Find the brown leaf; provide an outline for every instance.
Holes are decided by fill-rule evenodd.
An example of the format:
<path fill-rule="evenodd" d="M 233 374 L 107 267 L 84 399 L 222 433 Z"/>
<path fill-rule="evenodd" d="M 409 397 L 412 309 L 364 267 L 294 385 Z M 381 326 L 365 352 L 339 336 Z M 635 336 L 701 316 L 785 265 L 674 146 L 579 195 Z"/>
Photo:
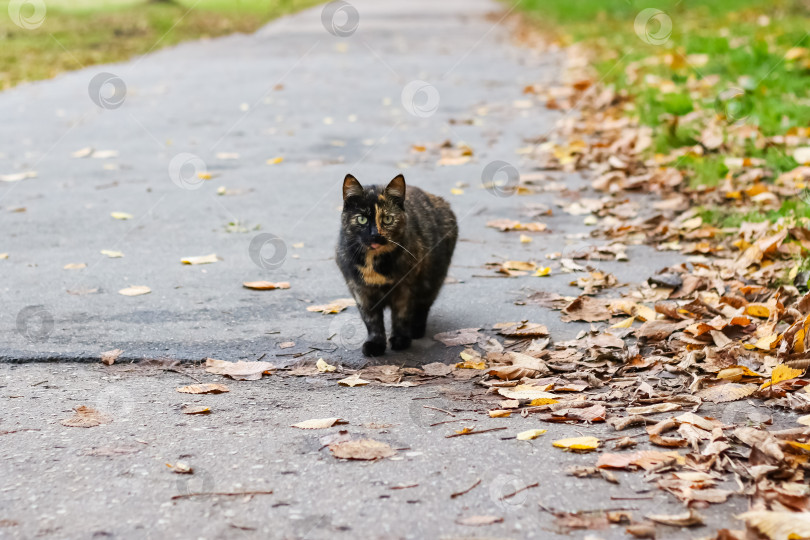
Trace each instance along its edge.
<path fill-rule="evenodd" d="M 447 346 L 455 346 L 475 344 L 479 339 L 484 337 L 479 332 L 480 328 L 466 328 L 437 334 L 435 334 L 434 339 L 441 342 Z"/>
<path fill-rule="evenodd" d="M 214 358 L 206 358 L 206 372 L 216 374 L 228 376 L 236 380 L 260 380 L 263 374 L 269 372 L 276 368 L 272 363 L 260 361 L 256 362 L 249 362 L 245 361 L 231 362 L 213 359 Z"/>
<path fill-rule="evenodd" d="M 691 324 L 691 320 L 672 322 L 661 320 L 649 320 L 643 324 L 636 330 L 635 335 L 639 338 L 643 338 L 649 341 L 662 341 L 666 339 L 675 332 L 687 327 Z"/>
<path fill-rule="evenodd" d="M 120 349 L 115 349 L 101 353 L 101 362 L 106 365 L 112 365 L 121 355 L 124 351 Z"/>
<path fill-rule="evenodd" d="M 563 314 L 561 318 L 564 322 L 581 321 L 590 322 L 604 321 L 610 319 L 610 313 L 604 301 L 597 300 L 588 296 L 580 296 L 562 310 Z"/>
<path fill-rule="evenodd" d="M 357 305 L 356 304 L 355 300 L 351 298 L 340 298 L 328 304 L 312 306 L 307 307 L 307 311 L 312 312 L 320 312 L 324 314 L 334 314 L 339 313 L 348 307 Z"/>
<path fill-rule="evenodd" d="M 547 327 L 541 324 L 524 322 L 517 323 L 500 323 L 493 325 L 499 334 L 507 337 L 524 338 L 530 338 L 543 337 L 548 335 L 548 331 Z"/>
<path fill-rule="evenodd" d="M 287 289 L 291 288 L 289 282 L 279 282 L 275 283 L 267 281 L 252 281 L 250 282 L 243 282 L 243 287 L 248 289 L 255 290 L 264 290 Z"/>
<path fill-rule="evenodd" d="M 750 427 L 738 427 L 732 434 L 744 444 L 750 447 L 755 448 L 767 456 L 779 462 L 783 462 L 785 458 L 784 454 L 780 448 L 778 440 L 772 435 L 769 432 Z"/>
<path fill-rule="evenodd" d="M 181 393 L 200 394 L 217 394 L 227 392 L 229 392 L 229 388 L 225 385 L 212 383 L 204 383 L 202 384 L 190 385 L 177 388 L 176 390 Z"/>
<path fill-rule="evenodd" d="M 69 427 L 80 427 L 84 428 L 95 427 L 104 424 L 109 423 L 111 419 L 97 410 L 86 406 L 79 406 L 75 408 L 75 415 L 60 422 L 63 425 Z"/>
<path fill-rule="evenodd" d="M 734 401 L 747 397 L 754 393 L 757 389 L 757 385 L 749 384 L 726 383 L 703 389 L 695 393 L 698 397 L 706 401 L 711 401 L 715 403 L 720 403 Z"/>
<path fill-rule="evenodd" d="M 428 364 L 422 366 L 425 375 L 430 376 L 439 376 L 437 377 L 445 376 L 449 374 L 453 371 L 453 367 L 449 365 L 445 364 L 441 362 L 436 362 Z"/>
<path fill-rule="evenodd" d="M 358 439 L 330 444 L 329 448 L 336 458 L 358 460 L 375 460 L 390 457 L 396 453 L 388 444 L 370 439 Z"/>

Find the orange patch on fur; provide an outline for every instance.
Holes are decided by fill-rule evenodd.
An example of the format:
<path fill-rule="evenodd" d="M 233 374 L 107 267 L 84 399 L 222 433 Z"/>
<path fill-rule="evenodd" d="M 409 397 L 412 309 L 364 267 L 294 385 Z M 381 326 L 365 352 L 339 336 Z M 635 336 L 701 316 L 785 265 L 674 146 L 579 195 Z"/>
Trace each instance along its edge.
<path fill-rule="evenodd" d="M 364 266 L 358 268 L 359 269 L 364 281 L 368 284 L 375 285 L 382 285 L 389 284 L 392 280 L 378 273 L 374 268 L 373 263 L 374 257 L 382 252 L 389 251 L 394 248 L 389 244 L 374 250 L 370 250 L 367 252 Z"/>

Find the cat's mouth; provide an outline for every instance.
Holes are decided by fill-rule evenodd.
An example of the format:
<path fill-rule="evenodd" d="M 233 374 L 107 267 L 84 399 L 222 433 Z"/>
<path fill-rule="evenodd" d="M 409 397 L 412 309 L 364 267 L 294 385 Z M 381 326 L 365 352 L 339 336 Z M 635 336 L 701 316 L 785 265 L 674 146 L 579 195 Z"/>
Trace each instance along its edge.
<path fill-rule="evenodd" d="M 371 243 L 369 247 L 373 250 L 380 248 L 382 245 L 378 243 Z"/>

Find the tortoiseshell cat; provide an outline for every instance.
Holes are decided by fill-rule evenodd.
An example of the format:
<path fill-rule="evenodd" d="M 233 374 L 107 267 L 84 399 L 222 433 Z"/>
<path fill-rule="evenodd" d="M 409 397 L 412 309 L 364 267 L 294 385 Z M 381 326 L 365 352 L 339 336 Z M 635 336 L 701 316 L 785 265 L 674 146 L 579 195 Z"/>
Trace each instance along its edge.
<path fill-rule="evenodd" d="M 455 215 L 446 201 L 415 187 L 406 188 L 404 177 L 400 173 L 387 186 L 375 185 L 364 188 L 350 173 L 344 178 L 342 222 L 336 260 L 358 307 L 368 331 L 368 337 L 362 348 L 363 354 L 369 356 L 382 355 L 386 348 L 383 310 L 387 305 L 392 311 L 392 335 L 390 339 L 392 350 L 408 349 L 412 340 L 422 338 L 425 333 L 428 313 L 445 279 L 457 239 L 458 231 Z"/>

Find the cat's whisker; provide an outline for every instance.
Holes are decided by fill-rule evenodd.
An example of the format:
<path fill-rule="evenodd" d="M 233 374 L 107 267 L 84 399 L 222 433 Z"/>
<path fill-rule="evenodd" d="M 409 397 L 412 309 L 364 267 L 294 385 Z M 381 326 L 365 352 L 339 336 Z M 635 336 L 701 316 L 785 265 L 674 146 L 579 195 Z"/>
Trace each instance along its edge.
<path fill-rule="evenodd" d="M 414 260 L 417 260 L 416 256 L 412 254 L 412 253 L 403 246 L 395 241 L 389 239 L 390 242 L 400 247 L 406 252 L 414 258 Z"/>

